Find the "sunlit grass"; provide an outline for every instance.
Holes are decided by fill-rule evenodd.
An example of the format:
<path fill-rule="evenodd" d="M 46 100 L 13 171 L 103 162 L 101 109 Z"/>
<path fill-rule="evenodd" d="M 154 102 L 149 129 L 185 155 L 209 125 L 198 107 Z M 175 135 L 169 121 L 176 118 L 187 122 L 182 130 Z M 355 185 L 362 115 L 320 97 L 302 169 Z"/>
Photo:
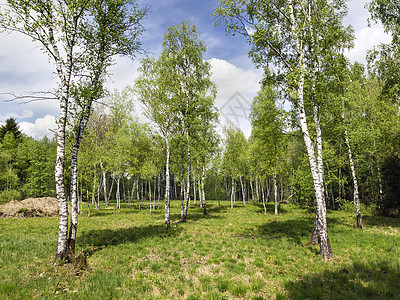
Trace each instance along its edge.
<path fill-rule="evenodd" d="M 88 254 L 89 269 L 82 271 L 75 270 L 70 266 L 52 266 L 56 246 L 58 218 L 0 219 L 0 299 L 44 298 L 101 299 L 271 299 L 319 299 L 393 299 L 400 296 L 400 239 L 399 230 L 400 220 L 378 217 L 368 213 L 364 217 L 364 230 L 356 230 L 353 212 L 328 212 L 328 226 L 334 257 L 327 261 L 321 259 L 318 247 L 307 245 L 314 217 L 312 210 L 303 209 L 289 205 L 283 205 L 280 216 L 274 217 L 272 205 L 265 217 L 262 206 L 238 203 L 233 210 L 228 202 L 208 202 L 208 215 L 203 216 L 200 208 L 192 203 L 187 223 L 179 223 L 180 211 L 180 202 L 173 200 L 171 212 L 172 220 L 171 228 L 167 231 L 163 221 L 163 210 L 137 210 L 124 205 L 119 215 L 117 210 L 111 209 L 97 211 L 91 206 L 91 217 L 87 217 L 86 212 L 79 216 L 77 249 L 84 248 Z"/>

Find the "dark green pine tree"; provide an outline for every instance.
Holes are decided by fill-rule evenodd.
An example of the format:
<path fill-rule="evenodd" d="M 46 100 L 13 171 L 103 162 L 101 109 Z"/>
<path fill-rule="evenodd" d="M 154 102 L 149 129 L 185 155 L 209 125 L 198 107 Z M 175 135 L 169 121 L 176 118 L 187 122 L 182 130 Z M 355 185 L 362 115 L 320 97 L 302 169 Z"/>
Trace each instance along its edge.
<path fill-rule="evenodd" d="M 15 140 L 20 141 L 21 141 L 22 135 L 21 130 L 20 132 L 19 127 L 14 118 L 10 118 L 6 120 L 6 124 L 0 127 L 0 142 L 2 142 L 4 138 L 5 135 L 10 132 L 13 133 Z"/>

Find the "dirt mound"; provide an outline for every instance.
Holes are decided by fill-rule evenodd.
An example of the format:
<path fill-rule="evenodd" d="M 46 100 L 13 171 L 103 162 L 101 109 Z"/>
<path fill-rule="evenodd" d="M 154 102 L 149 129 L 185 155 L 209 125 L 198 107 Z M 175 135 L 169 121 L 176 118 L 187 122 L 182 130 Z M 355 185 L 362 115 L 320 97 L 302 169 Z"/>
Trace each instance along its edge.
<path fill-rule="evenodd" d="M 0 206 L 0 217 L 4 218 L 13 217 L 35 217 L 54 216 L 58 216 L 58 203 L 56 198 L 45 197 L 43 198 L 29 198 L 22 201 L 12 201 Z"/>

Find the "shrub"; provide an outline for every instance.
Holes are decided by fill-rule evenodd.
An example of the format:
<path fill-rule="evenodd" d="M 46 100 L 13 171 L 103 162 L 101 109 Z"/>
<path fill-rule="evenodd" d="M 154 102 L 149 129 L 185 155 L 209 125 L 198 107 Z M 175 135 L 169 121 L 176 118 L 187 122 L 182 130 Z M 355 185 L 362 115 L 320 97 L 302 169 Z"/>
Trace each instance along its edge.
<path fill-rule="evenodd" d="M 0 203 L 4 203 L 12 201 L 12 200 L 17 201 L 21 200 L 22 198 L 21 194 L 19 191 L 15 190 L 5 190 L 1 192 L 0 193 Z"/>

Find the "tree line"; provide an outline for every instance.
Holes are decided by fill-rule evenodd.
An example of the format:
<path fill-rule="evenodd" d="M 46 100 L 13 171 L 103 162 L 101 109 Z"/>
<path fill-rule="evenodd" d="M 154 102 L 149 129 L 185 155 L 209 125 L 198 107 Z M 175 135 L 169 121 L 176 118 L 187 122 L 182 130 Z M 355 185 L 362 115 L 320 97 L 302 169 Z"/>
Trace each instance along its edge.
<path fill-rule="evenodd" d="M 56 95 L 60 102 L 60 115 L 56 139 L 36 141 L 21 134 L 14 119 L 1 128 L 1 155 L 3 175 L 0 179 L 1 197 L 5 199 L 18 199 L 29 196 L 56 195 L 59 201 L 60 221 L 57 258 L 68 261 L 70 253 L 74 253 L 79 202 L 91 202 L 99 209 L 101 200 L 108 206 L 111 198 L 116 199 L 119 210 L 121 199 L 142 209 L 147 199 L 150 212 L 163 201 L 166 227 L 170 227 L 169 208 L 170 199 L 181 199 L 181 223 L 186 221 L 191 200 L 198 201 L 206 214 L 206 199 L 228 200 L 233 208 L 237 200 L 245 204 L 251 201 L 261 204 L 265 213 L 268 201 L 273 201 L 276 216 L 282 202 L 316 207 L 316 216 L 309 241 L 320 244 L 322 257 L 327 258 L 332 255 L 326 220 L 326 209 L 339 209 L 353 201 L 357 228 L 362 228 L 362 203 L 375 206 L 380 213 L 396 215 L 399 211 L 399 155 L 398 48 L 399 8 L 395 1 L 375 0 L 368 4 L 374 20 L 380 20 L 393 37 L 392 44 L 382 45 L 370 52 L 368 72 L 360 63 L 350 63 L 343 51 L 352 47 L 354 40 L 353 28 L 342 25 L 347 8 L 343 1 L 306 1 L 302 0 L 268 1 L 220 0 L 214 14 L 216 25 L 223 23 L 228 33 L 244 35 L 252 48 L 249 54 L 255 65 L 265 71 L 260 90 L 253 102 L 251 114 L 252 132 L 248 140 L 239 129 L 228 124 L 220 135 L 216 129 L 218 114 L 214 105 L 217 89 L 210 79 L 210 66 L 204 59 L 206 47 L 194 25 L 186 22 L 169 28 L 165 35 L 160 56 L 142 59 L 138 79 L 122 93 L 108 94 L 104 87 L 108 68 L 116 55 L 134 56 L 140 47 L 139 37 L 143 29 L 139 23 L 148 11 L 136 7 L 129 1 L 72 1 L 62 2 L 36 1 L 34 5 L 23 1 L 8 1 L 7 10 L 2 12 L 1 26 L 6 30 L 22 32 L 40 43 L 53 60 L 61 84 Z M 133 99 L 143 105 L 148 124 L 132 116 Z M 71 219 L 68 223 L 67 199 L 71 202 Z M 53 167 L 55 171 L 55 177 L 47 176 Z M 96 104 L 101 98 L 106 104 Z"/>

